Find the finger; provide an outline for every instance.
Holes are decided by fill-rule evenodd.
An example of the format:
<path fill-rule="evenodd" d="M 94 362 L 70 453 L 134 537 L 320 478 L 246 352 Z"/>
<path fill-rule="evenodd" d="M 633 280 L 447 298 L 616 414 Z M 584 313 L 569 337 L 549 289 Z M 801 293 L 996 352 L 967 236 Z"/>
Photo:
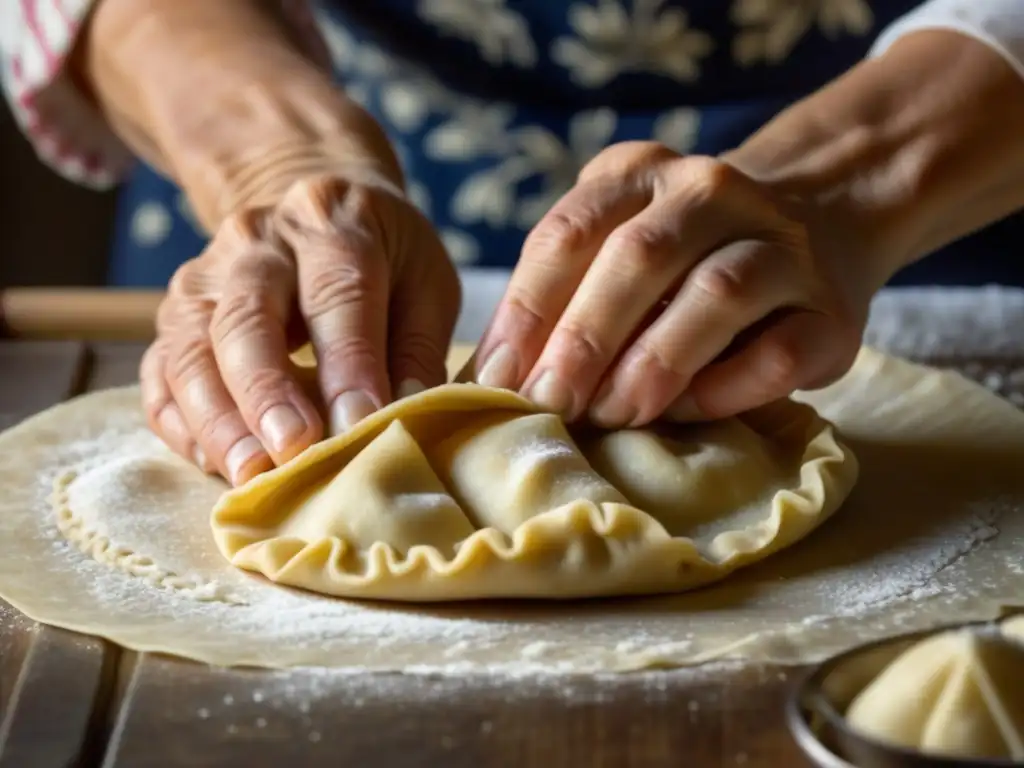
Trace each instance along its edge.
<path fill-rule="evenodd" d="M 167 304 L 158 315 L 158 334 L 169 339 L 165 367 L 166 380 L 191 434 L 209 462 L 235 486 L 274 466 L 273 462 L 246 424 L 222 380 L 209 336 L 209 329 L 213 308 L 211 301 L 189 298 L 189 289 L 177 287 L 186 282 L 195 262 L 190 262 L 181 268 L 172 280 L 169 295 L 184 297 Z"/>
<path fill-rule="evenodd" d="M 422 267 L 406 270 L 395 287 L 391 310 L 390 353 L 389 367 L 397 398 L 407 397 L 425 389 L 447 382 L 446 359 L 461 302 L 461 286 L 456 272 L 439 242 L 434 239 L 423 238 L 437 251 L 433 255 L 424 253 L 417 263 Z"/>
<path fill-rule="evenodd" d="M 757 230 L 761 220 L 749 221 L 741 214 L 734 214 L 729 194 L 687 194 L 685 189 L 654 203 L 610 233 L 551 333 L 524 387 L 528 396 L 544 408 L 573 419 L 585 409 L 605 374 L 654 308 L 705 255 L 717 247 L 726 234 L 741 229 Z"/>
<path fill-rule="evenodd" d="M 764 331 L 721 361 L 707 366 L 694 377 L 687 393 L 690 411 L 709 419 L 723 418 L 747 411 L 788 396 L 800 389 L 814 389 L 828 385 L 843 375 L 852 365 L 860 345 L 860 338 L 848 325 L 837 318 L 813 311 L 796 311 L 783 316 Z"/>
<path fill-rule="evenodd" d="M 686 389 L 692 377 L 722 353 L 739 333 L 779 307 L 809 301 L 809 290 L 793 256 L 778 247 L 759 242 L 742 241 L 722 249 L 703 261 L 688 274 L 679 291 L 663 312 L 624 354 L 602 386 L 590 409 L 590 418 L 605 427 L 645 424 L 657 417 Z"/>
<path fill-rule="evenodd" d="M 330 430 L 333 435 L 344 431 L 392 399 L 387 374 L 387 351 L 389 270 L 379 233 L 374 232 L 369 223 L 374 221 L 372 192 L 348 186 L 341 181 L 313 181 L 298 185 L 291 189 L 277 210 L 276 227 L 291 248 L 297 261 L 299 303 L 317 356 L 320 385 L 329 408 Z"/>
<path fill-rule="evenodd" d="M 616 227 L 641 211 L 650 201 L 652 194 L 649 184 L 639 179 L 600 177 L 580 184 L 567 193 L 544 217 L 530 233 L 504 296 L 478 350 L 476 380 L 483 385 L 518 389 L 533 366 L 551 332 L 606 238 Z"/>
<path fill-rule="evenodd" d="M 208 472 L 214 470 L 213 466 L 198 447 L 189 430 L 184 418 L 173 397 L 165 377 L 166 347 L 161 340 L 151 345 L 143 355 L 140 365 L 140 385 L 143 407 L 151 430 L 164 441 L 171 450 Z"/>
<path fill-rule="evenodd" d="M 227 268 L 223 289 L 210 323 L 210 338 L 223 381 L 245 423 L 278 465 L 285 462 L 322 437 L 324 425 L 296 377 L 288 355 L 287 329 L 296 283 L 294 262 L 283 243 L 272 231 L 265 213 L 256 211 L 233 216 L 220 227 L 217 245 L 238 253 Z"/>

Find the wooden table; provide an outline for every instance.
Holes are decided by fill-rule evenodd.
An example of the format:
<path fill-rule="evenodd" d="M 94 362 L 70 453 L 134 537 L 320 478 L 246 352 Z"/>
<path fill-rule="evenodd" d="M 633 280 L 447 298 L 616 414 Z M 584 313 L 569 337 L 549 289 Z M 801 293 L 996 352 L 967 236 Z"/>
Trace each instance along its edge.
<path fill-rule="evenodd" d="M 798 671 L 756 666 L 710 674 L 699 670 L 675 670 L 616 676 L 518 680 L 485 676 L 464 678 L 332 673 L 328 670 L 265 671 L 221 669 L 152 654 L 130 652 L 105 641 L 36 624 L 0 602 L 0 768 L 67 766 L 143 767 L 208 766 L 441 766 L 448 768 L 668 766 L 807 766 L 784 726 L 782 703 Z M 0 429 L 75 394 L 134 381 L 143 344 L 126 342 L 0 341 Z M 976 378 L 1016 382 L 1008 373 L 1024 368 L 1024 361 L 980 360 L 966 369 Z M 964 361 L 931 361 L 962 367 Z"/>
<path fill-rule="evenodd" d="M 791 675 L 777 668 L 753 668 L 718 678 L 686 670 L 543 682 L 492 677 L 452 678 L 389 675 L 385 686 L 379 674 L 335 675 L 318 669 L 283 672 L 220 669 L 162 656 L 127 651 L 105 641 L 36 624 L 0 602 L 0 768 L 49 768 L 53 766 L 156 767 L 195 766 L 433 766 L 486 768 L 501 766 L 685 766 L 804 765 L 785 728 L 781 708 Z M 8 341 L 0 343 L 0 427 L 5 426 L 74 394 L 135 381 L 142 344 Z"/>

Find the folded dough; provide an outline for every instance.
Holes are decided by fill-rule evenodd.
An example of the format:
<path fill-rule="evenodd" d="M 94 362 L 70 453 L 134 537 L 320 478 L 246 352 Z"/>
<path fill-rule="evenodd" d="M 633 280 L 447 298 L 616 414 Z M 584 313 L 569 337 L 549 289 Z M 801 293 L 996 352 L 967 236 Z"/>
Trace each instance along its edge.
<path fill-rule="evenodd" d="M 966 629 L 937 634 L 915 644 L 890 663 L 852 702 L 846 713 L 847 720 L 854 729 L 878 741 L 939 756 L 975 759 L 1024 759 L 1024 646 L 995 630 L 982 632 Z"/>
<path fill-rule="evenodd" d="M 232 564 L 283 584 L 335 596 L 424 601 L 508 597 L 558 598 L 681 591 L 711 582 L 797 541 L 823 522 L 846 498 L 857 477 L 857 460 L 811 407 L 787 400 L 740 418 L 702 425 L 659 425 L 653 428 L 610 432 L 571 428 L 514 393 L 470 384 L 448 384 L 399 401 L 366 418 L 346 434 L 320 442 L 286 464 L 224 494 L 212 512 L 213 533 L 219 549 Z"/>

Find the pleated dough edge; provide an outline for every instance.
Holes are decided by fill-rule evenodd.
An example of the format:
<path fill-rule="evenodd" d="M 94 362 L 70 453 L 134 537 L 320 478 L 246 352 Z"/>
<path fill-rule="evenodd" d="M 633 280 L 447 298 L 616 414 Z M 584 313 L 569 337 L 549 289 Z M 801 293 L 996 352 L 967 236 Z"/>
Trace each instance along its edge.
<path fill-rule="evenodd" d="M 400 400 L 361 422 L 349 433 L 318 443 L 291 462 L 256 478 L 249 485 L 225 493 L 210 515 L 217 546 L 233 566 L 262 574 L 275 583 L 341 597 L 427 601 L 508 597 L 554 598 L 589 597 L 679 591 L 708 584 L 799 541 L 836 511 L 851 491 L 859 470 L 854 454 L 836 437 L 834 428 L 807 405 L 790 401 L 792 420 L 805 419 L 799 487 L 778 490 L 772 500 L 772 513 L 753 528 L 722 532 L 713 538 L 704 557 L 690 538 L 672 537 L 654 517 L 630 505 L 577 501 L 528 519 L 509 536 L 493 528 L 480 529 L 458 544 L 453 558 L 430 546 L 412 546 L 404 557 L 387 543 L 377 542 L 363 552 L 364 571 L 352 572 L 340 566 L 353 547 L 338 536 L 307 542 L 297 538 L 272 537 L 255 541 L 234 531 L 224 518 L 243 493 L 251 504 L 265 503 L 282 474 L 296 474 L 337 454 L 402 415 L 409 403 Z M 453 387 L 465 387 L 454 410 L 469 410 L 482 405 L 527 413 L 537 412 L 535 405 L 511 392 L 468 385 L 446 385 L 419 395 L 442 406 L 453 404 Z"/>

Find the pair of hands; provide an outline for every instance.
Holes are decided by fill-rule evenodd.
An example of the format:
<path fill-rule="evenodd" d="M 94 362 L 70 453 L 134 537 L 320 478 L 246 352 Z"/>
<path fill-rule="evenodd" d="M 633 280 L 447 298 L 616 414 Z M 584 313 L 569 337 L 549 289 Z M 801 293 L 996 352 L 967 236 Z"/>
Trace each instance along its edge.
<path fill-rule="evenodd" d="M 834 380 L 848 369 L 857 353 L 870 295 L 849 272 L 849 248 L 831 230 L 820 207 L 780 195 L 721 160 L 679 155 L 653 142 L 612 145 L 585 166 L 576 184 L 530 233 L 505 295 L 478 349 L 476 375 L 482 384 L 517 389 L 546 409 L 609 427 L 640 426 L 660 416 L 683 420 L 725 417 Z M 207 249 L 177 271 L 158 315 L 157 339 L 144 357 L 140 377 L 150 425 L 174 451 L 237 484 L 289 459 L 325 435 L 339 432 L 394 399 L 445 382 L 445 357 L 459 309 L 458 278 L 430 224 L 385 174 L 316 171 L 307 164 L 301 172 L 276 175 L 277 196 L 242 203 L 219 224 Z M 304 388 L 288 354 L 308 339 L 317 353 L 321 407 Z"/>

